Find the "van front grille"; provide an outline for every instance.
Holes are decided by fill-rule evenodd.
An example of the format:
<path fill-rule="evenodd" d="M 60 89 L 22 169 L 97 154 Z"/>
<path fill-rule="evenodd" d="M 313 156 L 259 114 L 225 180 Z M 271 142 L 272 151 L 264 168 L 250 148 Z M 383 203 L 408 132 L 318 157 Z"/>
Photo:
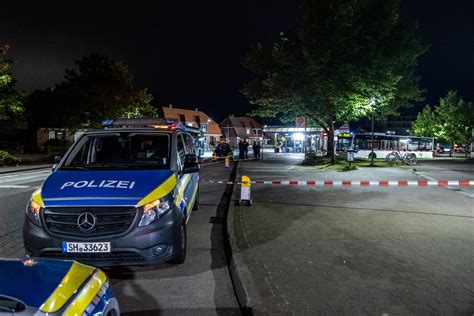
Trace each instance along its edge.
<path fill-rule="evenodd" d="M 54 234 L 84 237 L 91 237 L 104 236 L 125 233 L 133 223 L 137 213 L 137 209 L 133 207 L 52 207 L 44 209 L 43 214 L 44 221 L 48 230 Z M 89 225 L 80 225 L 78 220 L 81 215 L 87 213 Z M 93 224 L 92 229 L 88 228 Z"/>

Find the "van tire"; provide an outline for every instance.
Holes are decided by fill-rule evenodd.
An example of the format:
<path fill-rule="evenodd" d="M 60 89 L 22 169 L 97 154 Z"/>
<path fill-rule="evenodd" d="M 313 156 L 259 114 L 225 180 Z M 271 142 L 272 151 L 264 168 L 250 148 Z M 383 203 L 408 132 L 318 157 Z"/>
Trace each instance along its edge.
<path fill-rule="evenodd" d="M 180 228 L 180 236 L 176 251 L 174 256 L 170 261 L 169 259 L 168 263 L 173 264 L 181 264 L 185 262 L 186 256 L 187 240 L 186 223 L 184 219 L 183 221 Z"/>

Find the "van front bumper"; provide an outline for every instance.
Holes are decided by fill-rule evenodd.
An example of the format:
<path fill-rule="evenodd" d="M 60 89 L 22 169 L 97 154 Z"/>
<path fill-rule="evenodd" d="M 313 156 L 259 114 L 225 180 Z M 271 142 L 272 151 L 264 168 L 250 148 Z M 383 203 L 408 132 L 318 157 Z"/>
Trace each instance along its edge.
<path fill-rule="evenodd" d="M 164 262 L 173 258 L 181 242 L 181 224 L 183 220 L 183 216 L 174 206 L 169 212 L 148 226 L 138 227 L 138 223 L 141 216 L 137 216 L 130 229 L 125 234 L 95 237 L 74 237 L 65 235 L 63 236 L 51 233 L 45 229 L 45 224 L 43 220 L 42 227 L 35 226 L 25 215 L 23 230 L 23 237 L 26 255 L 32 257 L 43 257 L 75 260 L 87 264 L 94 266 L 122 266 L 145 265 Z M 63 241 L 70 242 L 111 242 L 111 253 L 63 253 L 62 248 Z"/>

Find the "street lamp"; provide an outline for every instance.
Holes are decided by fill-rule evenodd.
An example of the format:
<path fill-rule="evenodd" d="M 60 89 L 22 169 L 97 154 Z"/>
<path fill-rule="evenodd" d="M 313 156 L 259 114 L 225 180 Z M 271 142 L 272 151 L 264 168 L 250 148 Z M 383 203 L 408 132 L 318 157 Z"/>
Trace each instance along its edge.
<path fill-rule="evenodd" d="M 371 149 L 371 161 L 370 166 L 373 167 L 374 165 L 374 114 L 375 110 L 376 100 L 374 97 L 372 97 L 369 104 L 371 107 Z"/>

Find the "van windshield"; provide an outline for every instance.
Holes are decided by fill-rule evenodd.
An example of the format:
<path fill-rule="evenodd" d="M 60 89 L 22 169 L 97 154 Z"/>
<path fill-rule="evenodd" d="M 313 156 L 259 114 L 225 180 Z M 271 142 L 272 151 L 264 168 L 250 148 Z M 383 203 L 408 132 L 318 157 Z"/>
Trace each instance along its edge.
<path fill-rule="evenodd" d="M 170 136 L 165 133 L 139 133 L 122 132 L 118 133 L 89 135 L 84 136 L 80 140 L 74 147 L 59 170 L 88 170 L 92 169 L 109 170 L 169 169 L 170 163 Z"/>

